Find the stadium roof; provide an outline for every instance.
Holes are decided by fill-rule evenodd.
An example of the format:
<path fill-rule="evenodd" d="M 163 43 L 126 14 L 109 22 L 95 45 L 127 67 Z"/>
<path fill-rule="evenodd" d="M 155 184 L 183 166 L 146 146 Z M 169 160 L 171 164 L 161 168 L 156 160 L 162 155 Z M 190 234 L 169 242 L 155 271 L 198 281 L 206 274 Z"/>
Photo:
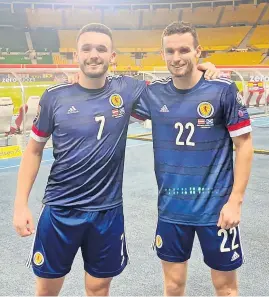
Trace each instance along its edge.
<path fill-rule="evenodd" d="M 188 7 L 207 6 L 230 5 L 235 5 L 238 3 L 249 3 L 258 4 L 262 2 L 267 2 L 267 0 L 18 0 L 12 1 L 4 0 L 0 0 L 0 7 L 11 7 L 12 10 L 18 8 L 22 9 L 27 7 L 38 8 L 44 8 L 48 7 L 58 9 L 56 8 L 73 7 L 111 7 L 125 6 L 133 8 L 146 8 L 169 7 L 171 8 L 176 7 Z"/>

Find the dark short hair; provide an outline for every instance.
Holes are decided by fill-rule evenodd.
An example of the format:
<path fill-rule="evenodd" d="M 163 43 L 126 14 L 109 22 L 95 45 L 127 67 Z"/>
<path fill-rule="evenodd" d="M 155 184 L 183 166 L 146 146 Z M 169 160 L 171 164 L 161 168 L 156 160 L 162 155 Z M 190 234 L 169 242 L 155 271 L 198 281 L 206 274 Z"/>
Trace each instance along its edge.
<path fill-rule="evenodd" d="M 168 25 L 164 30 L 162 34 L 162 46 L 163 44 L 163 38 L 166 36 L 170 36 L 176 34 L 181 34 L 190 33 L 193 37 L 194 41 L 194 45 L 196 48 L 199 44 L 198 36 L 195 27 L 190 23 L 189 23 L 181 21 L 182 22 L 174 22 Z"/>
<path fill-rule="evenodd" d="M 79 39 L 82 34 L 88 32 L 95 32 L 104 34 L 110 37 L 113 45 L 113 43 L 112 32 L 110 28 L 109 28 L 103 24 L 99 23 L 90 23 L 81 28 L 77 36 L 76 42 L 77 40 L 77 43 Z"/>

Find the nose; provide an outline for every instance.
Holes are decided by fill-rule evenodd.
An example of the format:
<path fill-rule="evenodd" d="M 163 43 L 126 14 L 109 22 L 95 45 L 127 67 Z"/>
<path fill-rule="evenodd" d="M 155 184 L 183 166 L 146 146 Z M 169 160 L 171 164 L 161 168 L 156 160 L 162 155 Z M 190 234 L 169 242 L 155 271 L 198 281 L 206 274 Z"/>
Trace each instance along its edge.
<path fill-rule="evenodd" d="M 99 55 L 97 50 L 94 48 L 89 52 L 89 58 L 91 59 L 98 58 Z"/>
<path fill-rule="evenodd" d="M 177 51 L 176 50 L 173 56 L 174 63 L 175 62 L 179 62 L 181 60 L 181 56 L 179 52 Z"/>

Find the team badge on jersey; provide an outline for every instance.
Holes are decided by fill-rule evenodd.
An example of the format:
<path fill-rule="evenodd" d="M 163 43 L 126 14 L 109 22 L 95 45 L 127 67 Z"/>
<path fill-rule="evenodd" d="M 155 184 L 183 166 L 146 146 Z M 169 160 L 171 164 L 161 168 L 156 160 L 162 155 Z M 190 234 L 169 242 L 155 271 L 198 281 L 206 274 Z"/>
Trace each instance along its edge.
<path fill-rule="evenodd" d="M 115 108 L 121 108 L 123 105 L 123 101 L 122 97 L 118 94 L 115 94 L 111 95 L 109 100 L 111 105 Z"/>
<path fill-rule="evenodd" d="M 39 252 L 36 252 L 33 257 L 33 261 L 35 265 L 40 266 L 44 263 L 44 259 L 43 255 Z"/>
<path fill-rule="evenodd" d="M 214 108 L 212 104 L 208 102 L 202 102 L 198 105 L 197 110 L 198 114 L 203 118 L 208 118 L 212 116 L 214 112 Z"/>
<path fill-rule="evenodd" d="M 156 238 L 156 246 L 157 248 L 161 248 L 163 244 L 163 243 L 162 239 L 160 235 L 157 235 Z"/>

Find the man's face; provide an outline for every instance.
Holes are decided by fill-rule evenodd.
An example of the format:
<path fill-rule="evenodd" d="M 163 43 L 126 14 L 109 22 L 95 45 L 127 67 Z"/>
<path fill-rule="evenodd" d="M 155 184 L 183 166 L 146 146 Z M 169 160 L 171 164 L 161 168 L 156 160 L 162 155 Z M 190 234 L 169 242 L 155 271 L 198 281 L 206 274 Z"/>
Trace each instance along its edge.
<path fill-rule="evenodd" d="M 106 73 L 108 69 L 110 64 L 115 57 L 115 53 L 112 49 L 112 42 L 109 36 L 106 35 L 106 34 L 94 32 L 87 32 L 82 34 L 79 38 L 77 45 L 77 51 L 76 56 L 81 70 L 87 77 L 92 78 L 97 78 L 101 77 Z"/>
<path fill-rule="evenodd" d="M 194 46 L 194 39 L 191 33 L 186 33 L 182 34 L 175 34 L 168 36 L 163 37 L 163 48 L 162 55 L 171 74 L 175 77 L 182 77 L 186 76 L 191 73 L 193 69 L 197 64 L 197 59 L 200 57 L 201 49 L 199 45 L 196 49 Z"/>

